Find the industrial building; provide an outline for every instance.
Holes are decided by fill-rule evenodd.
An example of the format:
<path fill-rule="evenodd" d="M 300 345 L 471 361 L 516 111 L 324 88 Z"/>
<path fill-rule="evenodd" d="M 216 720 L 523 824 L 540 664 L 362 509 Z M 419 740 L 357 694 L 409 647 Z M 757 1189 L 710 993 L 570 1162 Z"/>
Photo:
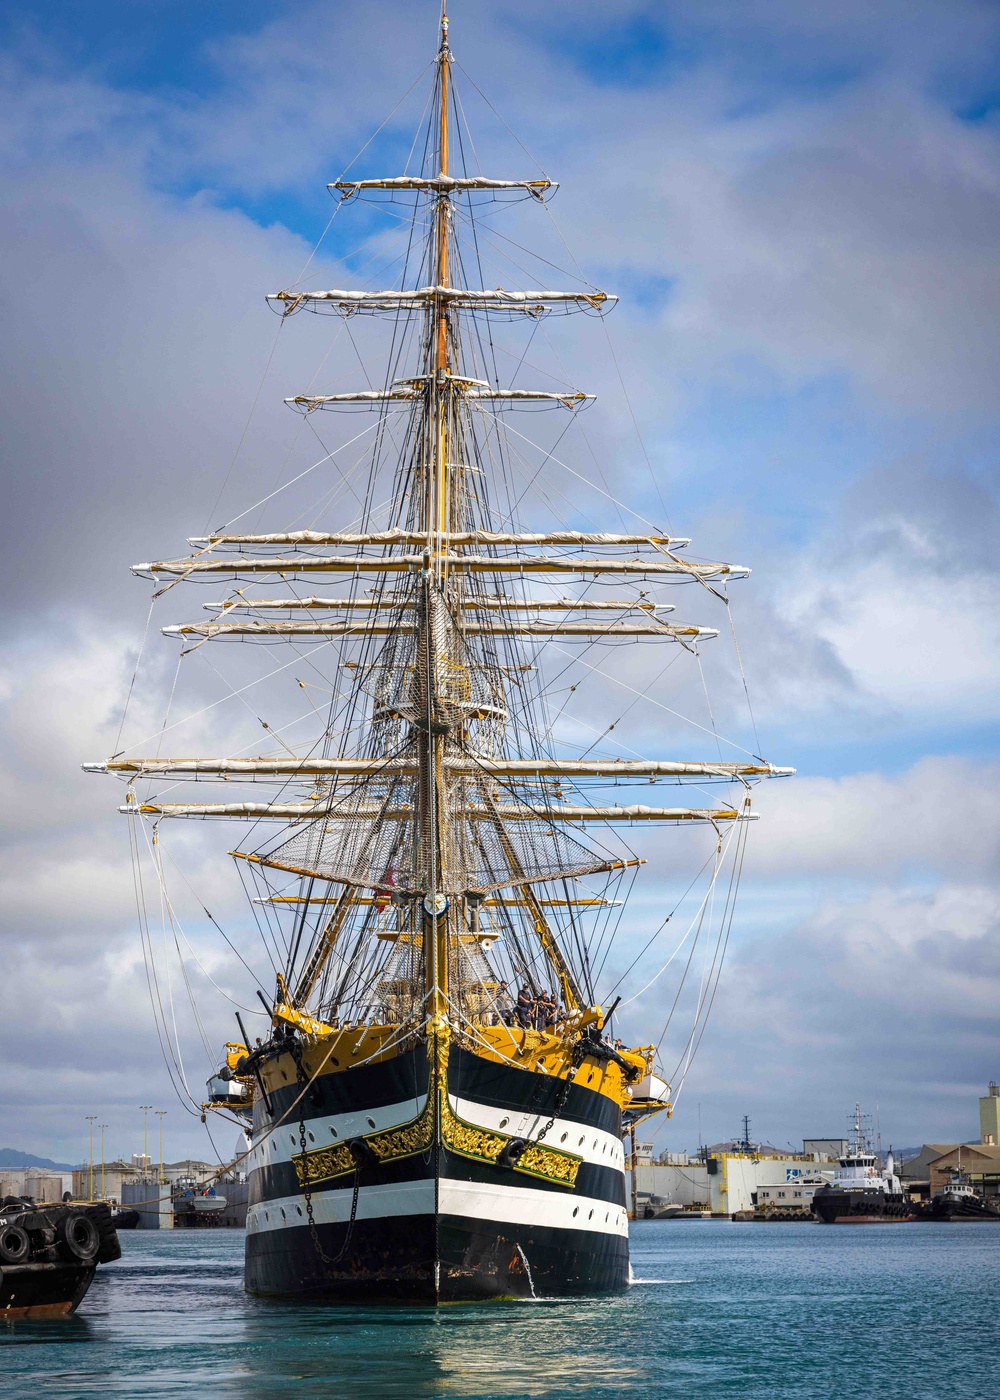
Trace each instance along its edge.
<path fill-rule="evenodd" d="M 839 1139 L 816 1139 L 805 1141 L 803 1153 L 789 1153 L 748 1143 L 718 1144 L 695 1157 L 677 1153 L 666 1154 L 654 1163 L 650 1145 L 637 1145 L 635 1176 L 636 1214 L 640 1217 L 654 1213 L 665 1204 L 681 1205 L 694 1212 L 710 1211 L 713 1216 L 730 1217 L 733 1213 L 772 1206 L 776 1209 L 809 1211 L 813 1192 L 821 1184 L 832 1179 L 837 1159 L 828 1153 L 812 1149 L 820 1143 L 841 1147 Z"/>
<path fill-rule="evenodd" d="M 61 1201 L 65 1192 L 73 1192 L 74 1176 L 72 1172 L 65 1173 L 56 1169 L 29 1167 L 16 1169 L 6 1169 L 0 1173 L 0 1200 L 7 1196 L 27 1196 L 39 1203 L 55 1203 Z"/>
<path fill-rule="evenodd" d="M 942 1190 L 953 1172 L 957 1170 L 968 1176 L 970 1185 L 980 1194 L 992 1197 L 1000 1197 L 1000 1085 L 991 1081 L 986 1094 L 979 1098 L 979 1140 L 960 1143 L 925 1143 L 918 1154 L 901 1165 L 900 1174 L 904 1186 L 913 1197 L 926 1200 Z"/>
<path fill-rule="evenodd" d="M 75 1198 L 82 1200 L 93 1199 L 121 1203 L 125 1186 L 130 1183 L 155 1182 L 160 1176 L 160 1164 L 141 1154 L 134 1154 L 130 1163 L 119 1160 L 108 1163 L 87 1164 L 75 1170 L 72 1175 L 72 1190 Z M 197 1184 L 206 1181 L 217 1173 L 219 1167 L 194 1159 L 185 1159 L 178 1162 L 162 1164 L 162 1180 L 171 1185 L 181 1179 L 190 1178 Z"/>

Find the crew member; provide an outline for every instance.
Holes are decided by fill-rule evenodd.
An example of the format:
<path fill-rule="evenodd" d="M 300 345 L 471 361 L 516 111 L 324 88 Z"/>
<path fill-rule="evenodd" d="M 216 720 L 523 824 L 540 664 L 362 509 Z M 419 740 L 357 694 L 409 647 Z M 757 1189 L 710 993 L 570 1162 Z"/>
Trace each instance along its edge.
<path fill-rule="evenodd" d="M 506 981 L 502 981 L 497 992 L 494 1002 L 494 1025 L 510 1025 L 513 1011 L 513 1001 Z"/>
<path fill-rule="evenodd" d="M 536 1000 L 526 982 L 521 988 L 518 995 L 516 1007 L 516 1016 L 518 1023 L 522 1028 L 526 1029 L 535 1024 L 536 1010 Z"/>

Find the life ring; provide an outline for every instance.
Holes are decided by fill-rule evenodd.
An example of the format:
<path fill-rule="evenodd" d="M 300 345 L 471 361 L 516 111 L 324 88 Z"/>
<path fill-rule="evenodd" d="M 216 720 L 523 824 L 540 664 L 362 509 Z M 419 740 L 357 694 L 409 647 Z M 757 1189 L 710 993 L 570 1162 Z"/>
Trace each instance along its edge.
<path fill-rule="evenodd" d="M 12 1222 L 0 1226 L 0 1263 L 11 1265 L 26 1263 L 31 1255 L 31 1244 L 29 1235 L 22 1227 Z"/>
<path fill-rule="evenodd" d="M 64 1250 L 74 1261 L 89 1262 L 96 1256 L 100 1243 L 98 1231 L 90 1217 L 82 1212 L 69 1212 L 58 1220 L 56 1228 L 57 1237 Z"/>

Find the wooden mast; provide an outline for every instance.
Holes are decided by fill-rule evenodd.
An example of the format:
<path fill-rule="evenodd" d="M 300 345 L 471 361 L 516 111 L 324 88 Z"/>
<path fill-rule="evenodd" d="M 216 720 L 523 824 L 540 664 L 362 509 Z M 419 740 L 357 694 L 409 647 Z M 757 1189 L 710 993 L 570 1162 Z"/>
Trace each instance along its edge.
<path fill-rule="evenodd" d="M 424 818 L 419 827 L 428 840 L 427 895 L 439 901 L 447 818 L 444 796 L 444 749 L 446 738 L 434 721 L 442 651 L 440 590 L 446 547 L 443 542 L 450 525 L 450 503 L 448 421 L 449 330 L 447 300 L 439 296 L 432 305 L 429 344 L 430 371 L 428 401 L 430 418 L 428 440 L 433 459 L 432 490 L 429 494 L 430 516 L 427 523 L 434 542 L 434 564 L 424 570 L 423 647 L 426 731 L 423 756 L 422 795 Z M 428 909 L 426 902 L 422 914 L 428 1023 L 436 1034 L 447 1033 L 450 911 Z M 442 7 L 439 55 L 439 105 L 438 162 L 440 175 L 449 175 L 449 99 L 450 57 L 446 3 Z M 436 197 L 433 256 L 436 288 L 449 287 L 449 245 L 450 195 L 442 189 Z"/>

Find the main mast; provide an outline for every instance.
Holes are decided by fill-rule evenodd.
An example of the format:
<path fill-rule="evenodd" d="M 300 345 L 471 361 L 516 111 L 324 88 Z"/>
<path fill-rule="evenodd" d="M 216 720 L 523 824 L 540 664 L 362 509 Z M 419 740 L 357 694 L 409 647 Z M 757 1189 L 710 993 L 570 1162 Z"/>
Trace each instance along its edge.
<path fill-rule="evenodd" d="M 442 653 L 443 589 L 446 568 L 443 541 L 452 518 L 448 427 L 449 315 L 441 290 L 449 286 L 450 191 L 441 188 L 436 192 L 432 257 L 436 294 L 428 307 L 427 349 L 428 461 L 427 525 L 432 547 L 422 575 L 421 632 L 417 651 L 425 666 L 424 744 L 418 795 L 419 811 L 418 829 L 429 838 L 425 843 L 425 895 L 419 915 L 423 928 L 426 1010 L 430 1025 L 442 1030 L 447 1020 L 449 979 L 449 927 L 455 916 L 440 891 L 448 815 L 443 763 L 446 735 L 434 721 L 438 681 L 438 663 Z M 439 179 L 449 177 L 449 100 L 450 56 L 447 13 L 443 9 L 438 64 L 439 111 L 438 116 Z"/>

